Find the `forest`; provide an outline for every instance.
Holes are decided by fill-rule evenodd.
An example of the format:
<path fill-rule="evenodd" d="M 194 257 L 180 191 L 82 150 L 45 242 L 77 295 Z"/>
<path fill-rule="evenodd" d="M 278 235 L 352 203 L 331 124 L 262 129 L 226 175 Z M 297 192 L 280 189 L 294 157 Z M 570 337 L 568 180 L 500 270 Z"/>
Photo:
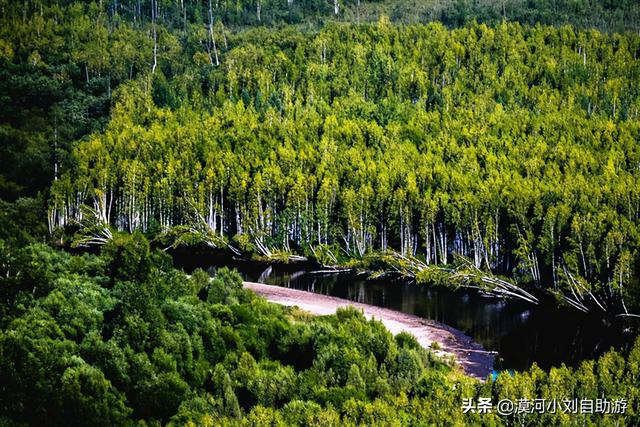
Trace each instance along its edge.
<path fill-rule="evenodd" d="M 475 269 L 509 277 L 517 283 L 550 292 L 581 310 L 602 310 L 615 315 L 637 307 L 638 217 L 640 213 L 638 137 L 640 37 L 542 26 L 528 27 L 504 22 L 494 28 L 479 23 L 450 31 L 440 24 L 400 27 L 382 21 L 357 28 L 334 23 L 311 35 L 293 29 L 248 31 L 227 39 L 228 48 L 215 54 L 198 45 L 188 59 L 168 56 L 151 73 L 122 85 L 112 94 L 113 110 L 104 132 L 94 133 L 71 149 L 73 163 L 56 177 L 50 192 L 49 227 L 52 232 L 77 223 L 92 229 L 106 227 L 130 231 L 153 231 L 171 245 L 200 236 L 211 245 L 267 257 L 312 256 L 327 264 L 341 264 L 387 254 L 420 259 L 417 274 L 433 265 L 449 265 L 461 256 Z M 122 57 L 124 70 L 140 67 Z"/>
<path fill-rule="evenodd" d="M 243 288 L 239 274 L 219 268 L 213 280 L 201 269 L 189 277 L 173 268 L 170 256 L 152 247 L 142 233 L 118 233 L 96 253 L 71 254 L 39 242 L 39 237 L 15 232 L 26 227 L 46 233 L 36 216 L 23 215 L 34 207 L 23 202 L 8 207 L 3 201 L 0 234 L 0 309 L 0 425 L 41 425 L 44 418 L 48 425 L 142 425 L 245 426 L 454 425 L 635 425 L 638 421 L 638 380 L 640 376 L 640 339 L 626 357 L 612 350 L 596 361 L 585 361 L 577 368 L 558 367 L 546 372 L 535 366 L 525 372 L 500 374 L 494 381 L 481 382 L 466 376 L 416 343 L 414 336 L 404 333 L 394 336 L 377 320 L 368 320 L 356 309 L 339 309 L 334 316 L 313 317 L 300 310 L 271 304 Z M 567 406 L 543 413 L 519 413 L 504 417 L 494 413 L 462 412 L 462 399 L 545 399 L 562 401 L 576 399 L 626 399 L 625 415 L 613 413 L 576 413 Z"/>
<path fill-rule="evenodd" d="M 167 249 L 198 244 L 269 262 L 312 260 L 322 266 L 355 268 L 373 274 L 396 273 L 424 285 L 477 286 L 484 292 L 535 302 L 547 295 L 559 304 L 612 319 L 640 314 L 640 5 L 630 0 L 427 0 L 333 1 L 106 0 L 96 1 L 0 0 L 0 425 L 64 424 L 93 425 L 525 425 L 637 425 L 640 341 L 628 351 L 612 351 L 574 367 L 533 368 L 481 382 L 464 376 L 455 365 L 420 346 L 410 334 L 394 335 L 353 308 L 322 317 L 272 304 L 244 289 L 239 274 L 219 268 L 212 279 L 201 269 L 188 276 L 174 266 Z M 462 412 L 462 401 L 482 399 L 627 399 L 625 415 L 565 411 L 511 414 Z"/>

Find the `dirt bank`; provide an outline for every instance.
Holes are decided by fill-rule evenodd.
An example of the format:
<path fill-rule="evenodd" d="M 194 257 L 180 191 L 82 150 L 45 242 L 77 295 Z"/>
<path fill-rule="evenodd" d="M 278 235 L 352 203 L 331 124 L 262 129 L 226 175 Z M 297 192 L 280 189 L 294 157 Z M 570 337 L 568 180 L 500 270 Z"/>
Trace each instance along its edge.
<path fill-rule="evenodd" d="M 416 316 L 388 309 L 355 302 L 339 298 L 282 287 L 249 282 L 245 282 L 244 286 L 272 302 L 289 306 L 296 306 L 315 315 L 326 315 L 335 313 L 337 308 L 351 305 L 364 311 L 365 317 L 378 319 L 395 335 L 402 331 L 408 332 L 415 336 L 419 343 L 428 349 L 433 341 L 438 342 L 441 349 L 438 353 L 453 355 L 464 372 L 473 377 L 483 380 L 490 374 L 493 366 L 495 353 L 486 351 L 469 337 L 460 331 L 443 324 Z"/>

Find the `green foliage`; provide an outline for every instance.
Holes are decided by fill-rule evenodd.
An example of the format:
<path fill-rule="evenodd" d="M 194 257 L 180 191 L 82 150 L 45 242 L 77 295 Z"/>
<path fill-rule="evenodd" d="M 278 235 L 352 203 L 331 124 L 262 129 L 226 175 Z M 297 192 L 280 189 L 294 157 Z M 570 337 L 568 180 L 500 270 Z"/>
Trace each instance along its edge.
<path fill-rule="evenodd" d="M 119 231 L 158 231 L 166 246 L 201 241 L 218 248 L 231 242 L 246 254 L 288 261 L 294 254 L 307 255 L 329 265 L 357 263 L 373 270 L 393 268 L 407 274 L 419 263 L 430 266 L 416 274 L 421 282 L 444 283 L 448 277 L 439 267 L 455 262 L 457 253 L 476 268 L 513 279 L 520 285 L 542 288 L 577 306 L 605 306 L 616 315 L 640 301 L 637 275 L 639 238 L 638 149 L 639 61 L 640 38 L 634 34 L 609 34 L 567 27 L 526 26 L 504 22 L 491 27 L 477 22 L 450 31 L 440 24 L 395 26 L 384 20 L 372 25 L 330 25 L 310 34 L 287 27 L 279 30 L 258 29 L 229 35 L 219 67 L 194 63 L 194 51 L 206 54 L 202 46 L 187 40 L 175 46 L 174 57 L 164 57 L 167 73 L 141 76 L 115 90 L 112 116 L 104 132 L 96 132 L 73 148 L 77 166 L 52 184 L 49 215 L 53 229 L 83 220 L 82 203 L 95 206 L 95 215 Z M 166 106 L 150 88 L 160 83 L 173 94 Z"/>
<path fill-rule="evenodd" d="M 123 424 L 131 413 L 131 409 L 126 406 L 124 396 L 112 386 L 99 369 L 86 365 L 67 368 L 62 376 L 60 394 L 64 400 L 64 412 L 67 417 L 68 424 L 82 425 L 86 424 L 110 426 L 117 424 Z"/>
<path fill-rule="evenodd" d="M 213 279 L 198 270 L 190 278 L 172 269 L 163 256 L 152 251 L 142 235 L 117 236 L 99 255 L 72 256 L 37 243 L 21 249 L 48 262 L 33 266 L 37 272 L 29 276 L 43 285 L 35 295 L 28 286 L 16 294 L 20 309 L 5 307 L 0 343 L 0 407 L 7 423 L 37 423 L 44 418 L 52 425 L 120 425 L 140 422 L 179 425 L 243 425 L 268 422 L 277 425 L 392 425 L 452 423 L 474 425 L 499 425 L 512 423 L 517 419 L 489 414 L 462 414 L 462 398 L 489 397 L 493 399 L 544 398 L 627 398 L 629 403 L 626 415 L 615 415 L 618 425 L 633 425 L 637 420 L 640 339 L 626 358 L 612 351 L 595 361 L 586 361 L 576 369 L 557 367 L 546 373 L 537 368 L 513 375 L 502 374 L 494 381 L 482 383 L 459 374 L 419 345 L 414 338 L 404 332 L 394 338 L 378 321 L 366 319 L 358 309 L 344 307 L 331 316 L 290 319 L 290 309 L 268 303 L 244 289 L 238 273 L 220 268 Z M 574 419 L 565 414 L 528 414 L 523 420 L 527 425 L 564 424 Z M 20 271 L 35 262 L 26 255 L 14 266 Z M 579 415 L 585 423 L 599 422 L 598 415 Z"/>
<path fill-rule="evenodd" d="M 301 253 L 331 265 L 366 259 L 370 253 L 395 251 L 435 265 L 450 264 L 455 252 L 470 258 L 475 266 L 514 278 L 518 283 L 546 288 L 574 306 L 606 306 L 615 313 L 640 303 L 638 292 L 638 221 L 637 118 L 639 105 L 638 38 L 636 32 L 608 33 L 637 28 L 639 8 L 636 3 L 595 0 L 522 2 L 518 0 L 497 2 L 468 0 L 369 2 L 337 1 L 337 19 L 361 25 L 332 22 L 310 32 L 315 23 L 336 13 L 329 1 L 151 2 L 122 1 L 2 3 L 0 38 L 0 196 L 7 199 L 47 192 L 49 231 L 59 236 L 87 220 L 89 206 L 97 224 L 131 232 L 138 230 L 170 246 L 200 242 L 219 248 L 234 240 L 242 250 L 272 259 L 288 260 Z M 427 270 L 419 279 L 434 283 L 443 280 L 437 271 Z M 265 28 L 279 22 L 306 23 L 297 27 Z M 425 25 L 393 25 L 393 21 L 417 23 L 442 21 Z"/>
<path fill-rule="evenodd" d="M 45 214 L 42 201 L 41 199 L 21 198 L 10 204 L 0 199 L 0 238 L 8 243 L 20 246 L 42 239 L 46 234 L 46 228 L 44 218 Z"/>
<path fill-rule="evenodd" d="M 210 423 L 211 413 L 233 420 L 256 417 L 261 408 L 274 411 L 271 416 L 301 419 L 340 419 L 342 413 L 326 407 L 324 415 L 313 415 L 300 407 L 284 409 L 290 402 L 315 401 L 341 408 L 351 399 L 367 400 L 393 389 L 409 391 L 419 370 L 431 369 L 429 353 L 419 347 L 398 349 L 391 335 L 376 321 L 367 321 L 359 310 L 342 308 L 335 316 L 291 323 L 284 308 L 269 304 L 243 289 L 240 275 L 223 267 L 213 278 L 198 270 L 189 278 L 171 268 L 163 255 L 150 250 L 148 241 L 140 234 L 116 234 L 98 255 L 71 256 L 38 243 L 21 249 L 25 255 L 15 262 L 17 271 L 32 268 L 26 280 L 39 283 L 35 293 L 28 287 L 16 291 L 14 298 L 23 302 L 19 309 L 8 309 L 15 302 L 3 302 L 4 324 L 0 337 L 2 389 L 0 403 L 4 414 L 15 421 L 31 423 L 45 416 L 53 424 L 66 424 L 71 413 L 74 423 L 121 424 L 136 420 Z"/>
<path fill-rule="evenodd" d="M 329 264 L 358 263 L 375 269 L 393 265 L 399 272 L 422 268 L 418 280 L 442 283 L 441 265 L 451 263 L 456 253 L 470 260 L 474 267 L 547 289 L 575 305 L 604 302 L 616 312 L 626 305 L 639 307 L 640 221 L 638 7 L 633 1 L 131 2 L 0 2 L 0 425 L 638 425 L 640 340 L 626 358 L 612 351 L 575 369 L 557 367 L 546 373 L 537 368 L 482 383 L 461 376 L 406 334 L 394 338 L 379 322 L 366 320 L 357 309 L 341 309 L 332 317 L 293 316 L 294 311 L 274 306 L 242 288 L 241 276 L 221 268 L 212 279 L 200 270 L 189 278 L 171 267 L 171 259 L 151 248 L 146 235 L 169 246 L 202 242 L 220 248 L 232 241 L 257 256 L 287 260 L 296 252 Z M 462 398 L 625 398 L 630 402 L 625 416 L 580 415 L 578 418 L 561 413 L 500 417 L 497 414 L 462 414 Z M 64 232 L 104 230 L 100 255 L 70 255 L 43 244 L 47 233 L 64 243 Z M 233 31 L 247 25 L 302 23 L 300 26 Z M 310 32 L 314 24 L 331 16 L 362 25 L 331 23 Z M 392 25 L 440 20 L 444 25 Z M 572 23 L 579 27 L 538 25 Z M 635 30 L 628 33 L 606 33 L 613 30 Z"/>
<path fill-rule="evenodd" d="M 103 253 L 110 269 L 109 277 L 114 281 L 125 281 L 129 280 L 133 281 L 145 277 L 149 274 L 149 253 L 150 249 L 149 244 L 142 234 L 138 233 L 132 234 L 118 234 L 108 243 L 103 247 Z"/>

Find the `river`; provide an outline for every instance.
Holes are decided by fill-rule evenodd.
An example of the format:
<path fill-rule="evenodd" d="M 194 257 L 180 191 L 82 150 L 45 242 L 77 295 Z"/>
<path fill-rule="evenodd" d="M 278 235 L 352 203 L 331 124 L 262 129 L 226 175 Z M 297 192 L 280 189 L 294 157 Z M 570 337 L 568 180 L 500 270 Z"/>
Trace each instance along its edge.
<path fill-rule="evenodd" d="M 416 285 L 404 279 L 392 278 L 369 279 L 367 275 L 352 273 L 313 273 L 316 269 L 308 265 L 294 264 L 271 264 L 235 259 L 226 254 L 192 249 L 172 252 L 175 264 L 189 273 L 199 267 L 213 274 L 216 268 L 224 266 L 237 269 L 244 280 L 293 288 L 348 299 L 353 301 L 392 309 L 437 321 L 462 331 L 486 349 L 498 352 L 495 369 L 527 370 L 534 362 L 543 368 L 562 365 L 575 366 L 582 360 L 595 358 L 612 347 L 625 351 L 632 345 L 637 333 L 637 326 L 626 321 L 604 319 L 600 316 L 581 313 L 574 309 L 559 307 L 547 301 L 537 305 L 516 301 L 508 301 L 484 296 L 474 290 Z"/>

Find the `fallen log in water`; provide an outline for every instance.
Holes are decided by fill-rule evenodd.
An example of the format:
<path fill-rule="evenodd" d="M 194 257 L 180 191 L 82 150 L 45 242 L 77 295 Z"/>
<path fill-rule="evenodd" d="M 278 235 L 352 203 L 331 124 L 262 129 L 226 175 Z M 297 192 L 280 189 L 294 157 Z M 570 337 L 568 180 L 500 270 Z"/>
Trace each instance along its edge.
<path fill-rule="evenodd" d="M 518 298 L 534 304 L 538 304 L 538 298 L 514 284 L 510 283 L 505 280 L 483 274 L 478 271 L 473 272 L 457 273 L 452 274 L 451 278 L 462 286 L 477 289 L 484 293 L 500 297 L 509 297 Z"/>

